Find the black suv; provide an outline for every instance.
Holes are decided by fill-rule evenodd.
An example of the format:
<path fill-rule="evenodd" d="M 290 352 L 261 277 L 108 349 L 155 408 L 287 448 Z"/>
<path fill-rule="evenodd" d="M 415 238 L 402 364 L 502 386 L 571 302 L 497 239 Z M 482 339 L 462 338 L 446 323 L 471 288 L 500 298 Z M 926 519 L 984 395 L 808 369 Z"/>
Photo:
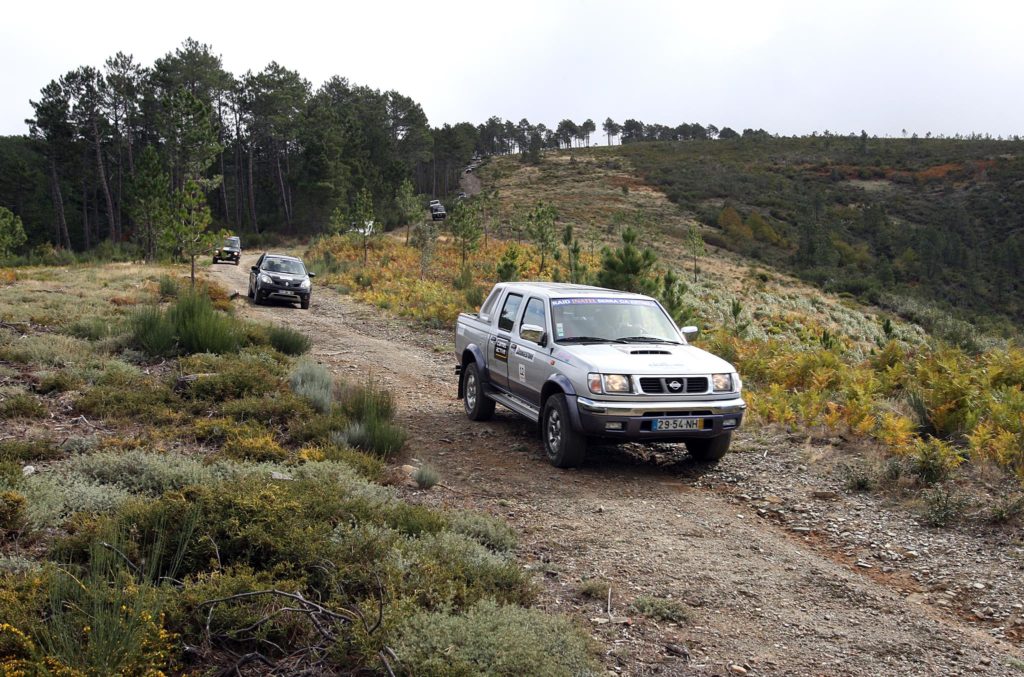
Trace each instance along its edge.
<path fill-rule="evenodd" d="M 241 250 L 240 238 L 236 236 L 230 236 L 225 238 L 224 242 L 221 247 L 214 251 L 212 262 L 217 263 L 220 261 L 232 261 L 235 265 L 239 265 Z"/>
<path fill-rule="evenodd" d="M 299 302 L 302 309 L 309 309 L 311 296 L 311 279 L 315 274 L 306 270 L 302 261 L 295 257 L 273 253 L 263 253 L 252 268 L 249 275 L 248 296 L 258 305 L 271 298 L 293 302 Z"/>

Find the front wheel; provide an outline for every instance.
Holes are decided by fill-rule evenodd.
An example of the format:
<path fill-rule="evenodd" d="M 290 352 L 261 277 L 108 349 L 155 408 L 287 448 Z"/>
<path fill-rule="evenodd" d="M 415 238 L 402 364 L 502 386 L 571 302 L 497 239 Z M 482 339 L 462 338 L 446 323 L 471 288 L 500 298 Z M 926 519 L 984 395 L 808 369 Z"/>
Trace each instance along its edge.
<path fill-rule="evenodd" d="M 476 421 L 490 420 L 495 410 L 495 401 L 484 394 L 478 366 L 475 362 L 470 362 L 465 368 L 463 379 L 463 398 L 465 411 L 469 419 Z"/>
<path fill-rule="evenodd" d="M 311 297 L 308 296 L 301 299 L 300 302 L 301 309 L 309 309 L 311 300 Z"/>
<path fill-rule="evenodd" d="M 579 432 L 573 429 L 565 396 L 559 393 L 551 396 L 545 401 L 541 427 L 545 452 L 550 462 L 555 466 L 561 468 L 568 468 L 582 465 L 586 451 L 586 438 Z"/>
<path fill-rule="evenodd" d="M 685 443 L 688 451 L 698 462 L 712 464 L 716 463 L 723 458 L 728 451 L 730 446 L 732 433 L 730 432 L 713 438 L 702 438 L 687 440 Z"/>

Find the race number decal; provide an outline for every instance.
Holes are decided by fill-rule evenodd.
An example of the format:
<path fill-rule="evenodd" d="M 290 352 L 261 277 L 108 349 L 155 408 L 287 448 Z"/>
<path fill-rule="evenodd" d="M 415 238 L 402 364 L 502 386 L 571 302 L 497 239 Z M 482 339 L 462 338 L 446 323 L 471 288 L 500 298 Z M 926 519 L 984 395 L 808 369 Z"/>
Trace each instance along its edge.
<path fill-rule="evenodd" d="M 519 380 L 525 383 L 526 381 L 526 369 L 524 364 L 518 364 Z"/>

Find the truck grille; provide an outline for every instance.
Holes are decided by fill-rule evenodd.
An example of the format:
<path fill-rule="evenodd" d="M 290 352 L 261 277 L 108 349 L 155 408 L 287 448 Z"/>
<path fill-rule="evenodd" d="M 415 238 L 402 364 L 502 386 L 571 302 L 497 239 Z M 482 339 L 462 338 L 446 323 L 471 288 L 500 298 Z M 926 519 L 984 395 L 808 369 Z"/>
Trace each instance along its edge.
<path fill-rule="evenodd" d="M 708 377 L 641 377 L 639 381 L 642 393 L 651 394 L 667 393 L 672 394 L 691 394 L 704 393 L 708 391 Z"/>

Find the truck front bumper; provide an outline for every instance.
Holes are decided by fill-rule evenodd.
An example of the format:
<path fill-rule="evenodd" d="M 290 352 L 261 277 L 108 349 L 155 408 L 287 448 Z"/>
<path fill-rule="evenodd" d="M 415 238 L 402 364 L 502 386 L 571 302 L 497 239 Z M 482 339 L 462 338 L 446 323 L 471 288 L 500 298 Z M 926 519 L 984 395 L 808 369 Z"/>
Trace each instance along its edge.
<path fill-rule="evenodd" d="M 746 407 L 745 402 L 739 397 L 723 400 L 716 400 L 656 402 L 640 401 L 604 401 L 577 396 L 576 400 L 581 430 L 585 435 L 627 441 L 666 441 L 715 437 L 740 427 Z M 668 419 L 691 419 L 700 421 L 695 429 L 678 429 L 656 430 L 654 422 Z"/>

